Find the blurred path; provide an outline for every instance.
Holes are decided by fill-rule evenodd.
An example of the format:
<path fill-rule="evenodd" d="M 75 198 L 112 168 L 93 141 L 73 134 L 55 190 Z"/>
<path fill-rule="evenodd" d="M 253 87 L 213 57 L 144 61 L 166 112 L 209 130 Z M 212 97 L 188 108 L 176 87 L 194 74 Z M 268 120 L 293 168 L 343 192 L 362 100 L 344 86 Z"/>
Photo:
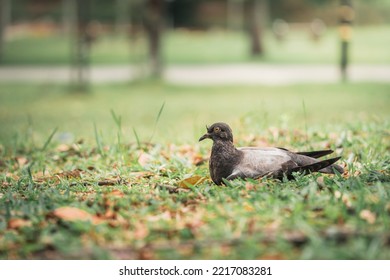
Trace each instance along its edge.
<path fill-rule="evenodd" d="M 164 77 L 166 81 L 177 84 L 196 85 L 282 85 L 304 83 L 336 83 L 340 81 L 339 69 L 333 65 L 295 65 L 265 64 L 232 64 L 230 65 L 176 65 L 167 67 Z M 70 81 L 72 72 L 70 68 L 65 66 L 48 67 L 44 66 L 5 66 L 0 68 L 0 82 L 30 82 L 47 83 L 66 82 Z M 96 83 L 124 82 L 135 78 L 136 70 L 128 66 L 97 66 L 91 68 L 90 72 L 91 82 Z M 352 65 L 349 70 L 349 80 L 353 82 L 390 82 L 390 65 Z"/>

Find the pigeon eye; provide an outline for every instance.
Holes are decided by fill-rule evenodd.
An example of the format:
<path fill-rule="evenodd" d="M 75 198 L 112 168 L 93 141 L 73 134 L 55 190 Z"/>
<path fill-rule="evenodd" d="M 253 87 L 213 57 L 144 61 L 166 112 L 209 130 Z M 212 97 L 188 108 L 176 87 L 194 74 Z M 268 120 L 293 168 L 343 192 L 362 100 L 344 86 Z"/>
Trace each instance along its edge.
<path fill-rule="evenodd" d="M 221 129 L 219 127 L 215 127 L 214 130 L 215 134 L 216 133 L 220 132 Z"/>

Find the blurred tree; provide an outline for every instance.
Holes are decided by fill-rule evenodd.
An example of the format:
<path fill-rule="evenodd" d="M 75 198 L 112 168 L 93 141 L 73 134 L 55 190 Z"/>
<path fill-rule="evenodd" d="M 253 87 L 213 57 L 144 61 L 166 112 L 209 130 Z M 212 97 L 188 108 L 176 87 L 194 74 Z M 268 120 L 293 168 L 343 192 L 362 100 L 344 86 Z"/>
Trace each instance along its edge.
<path fill-rule="evenodd" d="M 242 22 L 244 17 L 243 16 L 243 1 L 241 0 L 227 0 L 227 24 L 228 28 L 233 29 L 239 29 L 241 28 L 243 24 Z"/>
<path fill-rule="evenodd" d="M 267 8 L 267 0 L 245 0 L 244 7 L 245 12 L 246 28 L 249 34 L 250 44 L 250 52 L 252 56 L 256 56 L 264 54 L 263 40 L 262 31 L 262 24 L 261 13 L 266 14 L 264 12 Z"/>
<path fill-rule="evenodd" d="M 344 81 L 347 80 L 348 54 L 350 44 L 352 29 L 351 31 L 351 27 L 354 17 L 354 12 L 351 0 L 340 0 L 339 15 L 340 33 L 341 43 L 341 47 L 340 66 L 342 78 Z"/>
<path fill-rule="evenodd" d="M 4 54 L 5 36 L 6 28 L 8 24 L 10 19 L 11 5 L 11 1 L 9 0 L 0 0 L 0 63 L 2 62 Z"/>
<path fill-rule="evenodd" d="M 164 27 L 165 1 L 163 0 L 146 0 L 145 6 L 144 17 L 144 24 L 148 41 L 149 53 L 150 66 L 150 70 L 151 76 L 157 78 L 161 77 L 162 71 L 162 54 L 161 47 L 162 35 L 163 25 Z"/>
<path fill-rule="evenodd" d="M 84 91 L 88 90 L 89 86 L 89 58 L 90 46 L 92 42 L 93 38 L 93 34 L 90 33 L 88 26 L 90 19 L 91 0 L 77 1 L 79 0 L 66 0 L 71 1 L 70 5 L 74 8 L 72 9 L 74 16 L 71 17 L 75 19 L 74 34 L 74 44 L 74 49 L 72 57 L 73 66 L 76 73 L 75 76 L 75 86 L 77 90 Z"/>
<path fill-rule="evenodd" d="M 196 13 L 195 13 L 197 5 L 199 1 L 187 0 L 171 0 L 170 2 L 169 0 L 169 5 L 167 6 L 168 12 L 171 18 L 170 17 L 172 27 L 181 27 L 196 26 L 196 22 L 195 24 L 196 18 Z"/>
<path fill-rule="evenodd" d="M 115 22 L 115 31 L 117 34 L 121 33 L 125 33 L 126 29 L 126 27 L 129 23 L 130 19 L 129 2 L 129 0 L 115 0 L 115 15 L 116 13 Z"/>

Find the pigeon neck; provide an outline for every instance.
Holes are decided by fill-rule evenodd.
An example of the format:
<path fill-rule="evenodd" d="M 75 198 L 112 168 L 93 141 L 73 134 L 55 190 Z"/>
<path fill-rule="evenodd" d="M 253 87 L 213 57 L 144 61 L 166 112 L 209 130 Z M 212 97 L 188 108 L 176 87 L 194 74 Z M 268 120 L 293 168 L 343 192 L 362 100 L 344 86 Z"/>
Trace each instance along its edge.
<path fill-rule="evenodd" d="M 219 154 L 221 154 L 221 153 L 227 156 L 236 154 L 239 152 L 235 147 L 233 143 L 234 142 L 229 141 L 215 140 L 213 143 L 212 152 Z"/>
<path fill-rule="evenodd" d="M 235 167 L 240 161 L 242 157 L 242 152 L 236 149 L 231 141 L 225 141 L 217 140 L 213 142 L 210 160 L 210 174 L 213 181 L 217 184 L 221 184 L 223 178 L 228 178 L 232 173 Z"/>

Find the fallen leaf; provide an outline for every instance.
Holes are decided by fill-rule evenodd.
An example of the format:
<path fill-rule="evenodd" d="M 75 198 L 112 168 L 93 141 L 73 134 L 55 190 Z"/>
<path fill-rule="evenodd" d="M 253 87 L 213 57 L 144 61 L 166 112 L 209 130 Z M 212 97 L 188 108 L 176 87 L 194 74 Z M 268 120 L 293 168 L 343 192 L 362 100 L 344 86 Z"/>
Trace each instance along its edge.
<path fill-rule="evenodd" d="M 121 184 L 125 184 L 126 182 L 120 178 L 116 179 L 108 179 L 100 181 L 98 183 L 99 186 L 111 186 Z"/>
<path fill-rule="evenodd" d="M 61 144 L 59 145 L 58 145 L 56 150 L 59 152 L 65 152 L 69 151 L 71 147 L 69 145 L 65 144 Z"/>
<path fill-rule="evenodd" d="M 164 211 L 166 212 L 163 212 L 157 215 L 151 216 L 150 216 L 146 219 L 150 222 L 155 222 L 164 220 L 167 221 L 171 219 L 172 217 L 171 218 L 171 213 L 168 211 Z"/>
<path fill-rule="evenodd" d="M 10 178 L 14 180 L 19 180 L 20 177 L 15 174 L 8 172 L 5 174 L 6 178 Z"/>
<path fill-rule="evenodd" d="M 138 222 L 134 225 L 134 238 L 138 240 L 142 240 L 148 236 L 149 232 L 148 228 L 147 227 L 144 223 Z"/>
<path fill-rule="evenodd" d="M 338 199 L 342 198 L 341 199 L 341 200 L 348 208 L 352 207 L 352 205 L 350 197 L 346 194 L 345 193 L 343 194 L 339 191 L 335 191 L 334 194 L 334 196 Z"/>
<path fill-rule="evenodd" d="M 174 186 L 164 184 L 162 185 L 158 185 L 155 187 L 161 189 L 166 190 L 170 193 L 188 192 L 191 190 L 183 188 L 182 188 Z"/>
<path fill-rule="evenodd" d="M 191 186 L 195 186 L 200 184 L 206 180 L 206 178 L 198 175 L 194 175 L 194 176 L 189 177 L 180 181 L 178 185 L 183 188 L 189 188 Z"/>
<path fill-rule="evenodd" d="M 245 189 L 248 191 L 256 190 L 256 185 L 248 181 L 245 183 Z"/>
<path fill-rule="evenodd" d="M 254 207 L 249 204 L 249 203 L 245 201 L 243 204 L 244 209 L 249 212 L 253 212 L 254 211 Z"/>
<path fill-rule="evenodd" d="M 364 220 L 370 224 L 374 224 L 376 220 L 376 216 L 375 213 L 374 213 L 367 209 L 365 209 L 361 211 L 359 216 Z"/>
<path fill-rule="evenodd" d="M 205 158 L 200 154 L 194 154 L 192 157 L 192 163 L 196 166 L 198 166 L 202 164 L 208 160 L 209 159 Z"/>
<path fill-rule="evenodd" d="M 89 213 L 84 210 L 78 208 L 66 206 L 65 207 L 61 207 L 54 210 L 52 214 L 56 217 L 62 220 L 67 221 L 78 221 L 76 220 L 85 221 L 91 221 L 93 220 L 93 216 Z"/>
<path fill-rule="evenodd" d="M 7 225 L 8 229 L 18 229 L 24 227 L 30 227 L 32 225 L 31 221 L 23 219 L 17 218 L 13 218 L 9 220 Z"/>
<path fill-rule="evenodd" d="M 66 179 L 75 178 L 80 178 L 83 171 L 84 170 L 79 169 L 75 169 L 70 171 L 65 171 L 55 174 L 55 177 L 60 178 L 68 178 Z"/>
<path fill-rule="evenodd" d="M 125 196 L 125 195 L 122 191 L 118 190 L 114 190 L 109 193 L 107 193 L 107 196 L 116 197 L 117 197 L 121 198 Z"/>
<path fill-rule="evenodd" d="M 144 167 L 150 163 L 152 159 L 152 156 L 149 154 L 142 152 L 138 159 L 138 163 L 143 167 Z"/>
<path fill-rule="evenodd" d="M 326 185 L 324 181 L 324 177 L 323 176 L 319 176 L 321 177 L 318 177 L 316 181 L 318 186 L 321 188 L 326 188 Z"/>
<path fill-rule="evenodd" d="M 344 226 L 338 225 L 333 225 L 335 226 L 330 226 L 330 227 L 326 229 L 324 233 L 325 237 L 330 239 L 335 240 L 338 242 L 344 242 L 346 241 L 355 234 L 355 232 L 352 228 Z"/>
<path fill-rule="evenodd" d="M 16 160 L 20 168 L 21 167 L 22 167 L 28 163 L 28 159 L 27 158 L 22 156 L 18 156 L 17 158 L 16 156 Z"/>
<path fill-rule="evenodd" d="M 137 178 L 149 178 L 153 176 L 154 174 L 152 172 L 146 171 L 140 171 L 136 172 L 130 172 L 129 175 L 130 176 Z"/>
<path fill-rule="evenodd" d="M 308 237 L 302 232 L 297 230 L 291 230 L 293 231 L 285 232 L 283 235 L 284 239 L 293 244 L 296 246 L 300 246 L 304 244 L 308 241 Z"/>

